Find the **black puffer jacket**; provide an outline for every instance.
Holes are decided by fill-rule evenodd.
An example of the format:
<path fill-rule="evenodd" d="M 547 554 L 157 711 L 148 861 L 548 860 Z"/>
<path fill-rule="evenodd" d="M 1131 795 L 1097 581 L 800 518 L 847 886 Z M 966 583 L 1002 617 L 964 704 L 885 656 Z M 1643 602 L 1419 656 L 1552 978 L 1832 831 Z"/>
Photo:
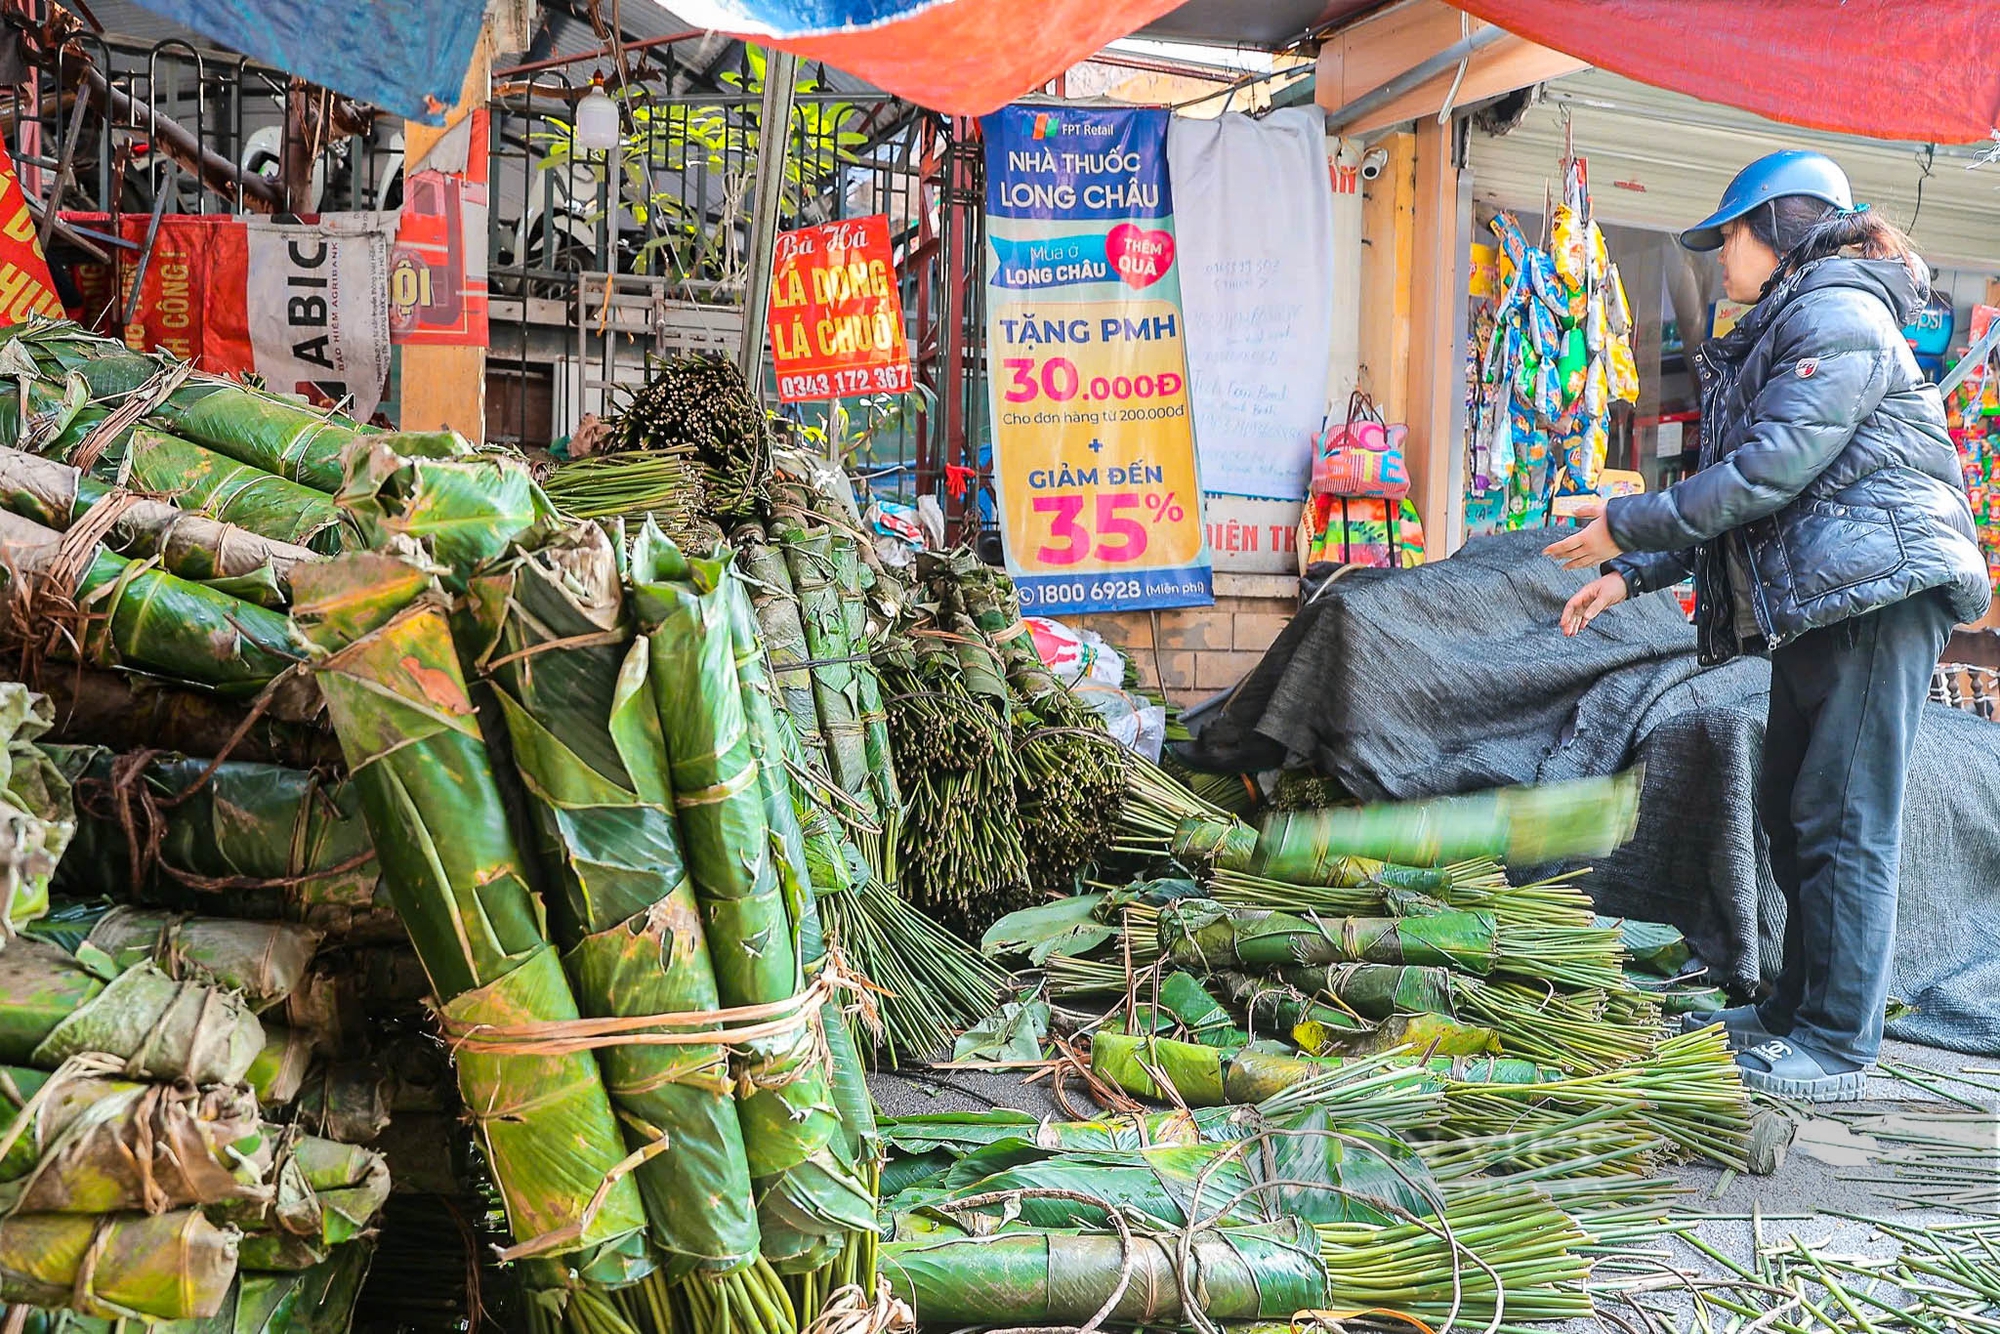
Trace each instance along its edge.
<path fill-rule="evenodd" d="M 1702 399 L 1699 472 L 1662 492 L 1610 500 L 1605 516 L 1613 538 L 1626 553 L 1603 568 L 1624 575 L 1634 594 L 1673 586 L 1694 571 L 1701 660 L 1718 663 L 1741 652 L 1724 544 L 1749 572 L 1751 606 L 1767 647 L 1776 648 L 1804 633 L 1935 588 L 1947 590 L 1953 613 L 1964 623 L 1983 617 L 1991 590 L 1937 388 L 1924 382 L 1901 330 L 1926 298 L 1900 262 L 1834 257 L 1807 265 L 1766 296 L 1731 332 L 1695 354 Z"/>

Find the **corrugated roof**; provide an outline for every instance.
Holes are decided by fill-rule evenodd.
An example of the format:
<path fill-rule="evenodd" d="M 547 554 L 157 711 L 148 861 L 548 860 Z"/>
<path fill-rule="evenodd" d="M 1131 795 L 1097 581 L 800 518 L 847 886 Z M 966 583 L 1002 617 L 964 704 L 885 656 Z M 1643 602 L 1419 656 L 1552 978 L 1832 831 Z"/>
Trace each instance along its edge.
<path fill-rule="evenodd" d="M 1140 30 L 1140 36 L 1213 45 L 1238 45 L 1278 51 L 1316 28 L 1350 19 L 1379 6 L 1384 0 L 1189 0 L 1178 8 Z"/>

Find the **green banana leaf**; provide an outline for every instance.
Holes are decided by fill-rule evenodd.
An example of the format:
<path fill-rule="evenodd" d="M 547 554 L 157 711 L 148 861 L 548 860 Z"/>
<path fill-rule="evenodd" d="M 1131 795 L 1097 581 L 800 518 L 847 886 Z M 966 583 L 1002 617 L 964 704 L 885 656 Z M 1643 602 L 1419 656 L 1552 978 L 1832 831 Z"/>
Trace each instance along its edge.
<path fill-rule="evenodd" d="M 11 1145 L 0 1162 L 0 1213 L 64 1213 L 97 1214 L 214 1204 L 259 1196 L 269 1152 L 261 1133 L 256 1100 L 245 1088 L 225 1086 L 153 1085 L 99 1076 L 64 1076 L 44 1092 L 52 1077 L 43 1071 L 0 1067 L 0 1138 Z"/>
<path fill-rule="evenodd" d="M 102 901 L 64 906 L 31 928 L 32 935 L 76 955 L 92 949 L 119 971 L 148 961 L 172 978 L 193 980 L 239 994 L 253 1010 L 263 1011 L 286 1000 L 302 983 L 321 942 L 319 933 L 290 923 L 189 916 L 142 908 L 110 905 Z"/>
<path fill-rule="evenodd" d="M 372 549 L 379 552 L 400 539 L 418 543 L 441 568 L 441 575 L 456 591 L 478 566 L 499 559 L 516 546 L 532 546 L 556 532 L 562 521 L 527 471 L 517 460 L 495 455 L 437 459 L 405 456 L 396 452 L 397 436 L 375 436 L 347 460 L 348 474 L 335 500 Z"/>
<path fill-rule="evenodd" d="M 999 959 L 1022 954 L 1032 966 L 1039 967 L 1051 957 L 1081 957 L 1119 936 L 1119 928 L 1101 919 L 1100 912 L 1108 897 L 1100 892 L 1068 896 L 1011 912 L 989 926 L 980 941 L 982 952 Z"/>
<path fill-rule="evenodd" d="M 1597 925 L 1620 932 L 1622 946 L 1633 962 L 1645 971 L 1666 978 L 1676 978 L 1692 962 L 1693 955 L 1682 933 L 1670 925 L 1633 919 L 1599 917 Z"/>
<path fill-rule="evenodd" d="M 185 1077 L 198 1084 L 230 1084 L 242 1079 L 263 1044 L 263 1032 L 254 1014 L 232 995 L 192 982 L 176 982 L 148 964 L 140 964 L 107 981 L 57 947 L 23 938 L 0 950 L 0 1062 L 54 1070 L 69 1056 L 99 1052 L 126 1062 L 127 1077 L 170 1080 Z"/>
<path fill-rule="evenodd" d="M 220 1308 L 236 1270 L 238 1237 L 233 1229 L 210 1223 L 199 1210 L 189 1209 L 157 1214 L 17 1214 L 0 1219 L 0 1301 L 48 1307 L 71 1307 L 88 1316 L 178 1320 L 211 1316 Z"/>
<path fill-rule="evenodd" d="M 49 699 L 16 682 L 0 681 L 0 935 L 17 930 L 47 913 L 51 881 L 74 837 L 75 811 L 69 779 L 35 742 L 53 725 L 54 712 Z"/>
<path fill-rule="evenodd" d="M 879 821 L 882 813 L 872 782 L 858 665 L 853 659 L 863 648 L 850 641 L 830 530 L 786 523 L 775 528 L 771 537 L 784 555 L 798 602 L 808 649 L 819 729 L 825 743 L 827 765 L 833 781 L 858 806 L 867 821 Z"/>
<path fill-rule="evenodd" d="M 318 558 L 308 547 L 277 541 L 155 499 L 130 498 L 104 537 L 107 547 L 133 559 L 157 558 L 164 570 L 190 581 L 207 583 L 218 580 L 268 581 L 273 600 L 264 604 L 282 606 L 288 598 L 288 573 L 293 566 Z M 58 531 L 66 531 L 116 490 L 101 479 L 55 460 L 0 447 L 0 507 Z"/>
<path fill-rule="evenodd" d="M 323 654 L 317 674 L 392 895 L 451 1029 L 574 1021 L 580 1013 L 555 951 L 542 937 L 532 892 L 450 636 L 448 620 L 423 571 L 388 556 L 357 554 L 298 572 L 296 613 Z M 586 1207 L 627 1152 L 596 1063 L 587 1052 L 547 1055 L 460 1045 L 456 1061 L 460 1088 L 497 1182 L 517 1244 L 558 1237 L 558 1253 L 580 1252 L 575 1266 L 603 1277 L 634 1278 L 645 1272 L 643 1204 L 629 1176 L 613 1180 L 593 1216 Z"/>
<path fill-rule="evenodd" d="M 344 941 L 402 937 L 389 903 L 354 786 L 317 771 L 228 759 L 209 772 L 210 761 L 163 754 L 146 765 L 142 779 L 160 801 L 164 832 L 157 863 L 144 886 L 132 886 L 127 836 L 114 818 L 86 811 L 79 822 L 75 854 L 58 867 L 57 886 L 71 896 L 143 897 L 146 901 L 198 912 L 226 901 L 233 915 L 301 923 Z M 116 755 L 98 747 L 49 747 L 49 753 L 72 783 L 108 784 Z M 227 881 L 227 890 L 204 887 L 200 881 Z"/>
<path fill-rule="evenodd" d="M 251 1204 L 228 1204 L 210 1211 L 219 1220 L 233 1223 L 245 1230 L 238 1259 L 246 1270 L 287 1271 L 307 1269 L 324 1262 L 335 1248 L 363 1236 L 388 1198 L 392 1178 L 381 1153 L 313 1136 L 298 1136 L 283 1147 L 273 1169 L 274 1190 L 267 1199 Z"/>
<path fill-rule="evenodd" d="M 552 864 L 550 912 L 582 1010 L 593 1018 L 715 1011 L 720 1003 L 703 928 L 681 851 L 658 716 L 647 687 L 648 641 L 632 635 L 623 618 L 614 551 L 600 528 L 586 525 L 473 581 L 479 651 L 508 727 L 512 753 L 538 819 L 543 853 Z M 716 1271 L 730 1271 L 757 1257 L 759 1241 L 750 1177 L 725 1051 L 720 1046 L 619 1046 L 604 1048 L 598 1056 L 628 1144 L 634 1151 L 664 1137 L 667 1147 L 634 1170 L 654 1245 L 681 1262 Z"/>
<path fill-rule="evenodd" d="M 1117 1233 L 1061 1231 L 1006 1231 L 990 1236 L 950 1236 L 884 1244 L 881 1264 L 893 1295 L 911 1304 L 921 1324 L 947 1327 L 966 1325 L 1077 1326 L 1092 1317 L 1128 1277 L 1110 1324 L 1182 1328 L 1189 1320 L 1182 1307 L 1179 1236 L 1141 1234 L 1129 1250 Z M 1215 1229 L 1198 1234 L 1192 1241 L 1189 1286 L 1202 1295 L 1204 1315 L 1215 1321 L 1290 1320 L 1296 1313 L 1326 1306 L 1328 1277 L 1314 1229 L 1300 1219 L 1276 1224 Z"/>
<path fill-rule="evenodd" d="M 9 580 L 51 593 L 90 614 L 78 637 L 76 656 L 100 665 L 120 664 L 236 695 L 253 695 L 303 656 L 284 615 L 119 556 L 99 545 L 73 584 L 57 567 L 63 535 L 7 512 L 0 512 L 0 548 L 10 567 Z M 61 586 L 48 587 L 50 579 L 63 578 Z"/>
<path fill-rule="evenodd" d="M 1625 843 L 1635 831 L 1641 773 L 1633 771 L 1616 776 L 1506 789 L 1424 801 L 1344 808 L 1272 812 L 1264 820 L 1245 864 L 1217 863 L 1274 879 L 1324 884 L 1329 864 L 1341 856 L 1362 856 L 1405 865 L 1438 867 L 1479 858 L 1495 858 L 1510 866 L 1539 866 L 1570 859 L 1607 856 Z"/>
<path fill-rule="evenodd" d="M 342 513 L 325 494 L 181 438 L 142 426 L 133 431 L 126 447 L 122 480 L 134 489 L 168 498 L 178 507 L 277 541 L 299 545 L 323 554 L 333 554 L 353 544 L 353 535 L 343 530 Z"/>
<path fill-rule="evenodd" d="M 757 616 L 763 642 L 780 700 L 812 773 L 830 773 L 826 739 L 822 733 L 816 696 L 814 671 L 800 603 L 785 556 L 772 542 L 763 525 L 747 524 L 737 528 L 734 537 Z"/>

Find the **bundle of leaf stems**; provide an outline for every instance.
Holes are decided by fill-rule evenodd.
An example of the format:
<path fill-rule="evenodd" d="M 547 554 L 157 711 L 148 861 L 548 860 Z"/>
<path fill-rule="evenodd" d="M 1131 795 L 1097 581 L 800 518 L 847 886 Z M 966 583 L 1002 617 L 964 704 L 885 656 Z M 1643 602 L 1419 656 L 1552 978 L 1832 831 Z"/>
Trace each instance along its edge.
<path fill-rule="evenodd" d="M 1339 886 L 1298 885 L 1239 871 L 1215 869 L 1205 877 L 1209 892 L 1219 902 L 1239 906 L 1330 915 L 1400 915 L 1439 908 L 1491 912 L 1502 925 L 1591 927 L 1597 918 L 1588 897 L 1573 883 L 1578 872 L 1522 886 L 1510 885 L 1498 863 L 1482 859 L 1440 869 L 1442 887 L 1434 894 L 1383 882 L 1403 878 L 1392 874 L 1373 883 Z M 1393 872 L 1418 872 L 1420 868 L 1387 868 Z"/>
<path fill-rule="evenodd" d="M 692 532 L 706 508 L 700 469 L 691 448 L 684 447 L 643 449 L 589 457 L 562 464 L 553 471 L 542 486 L 549 499 L 564 513 L 581 520 L 650 514 L 674 538 Z"/>
<path fill-rule="evenodd" d="M 1494 1029 L 1506 1054 L 1583 1072 L 1608 1069 L 1642 1058 L 1651 1050 L 1657 1028 L 1657 1009 L 1641 998 L 1620 992 L 1615 1007 L 1612 993 L 1590 990 L 1567 993 L 1540 990 L 1510 982 L 1491 982 L 1442 969 L 1423 969 L 1410 966 L 1337 964 L 1325 967 L 1288 967 L 1281 970 L 1284 981 L 1309 993 L 1327 996 L 1371 1019 L 1418 1002 L 1404 999 L 1399 985 L 1393 1008 L 1381 1005 L 1382 988 L 1372 986 L 1366 1003 L 1356 994 L 1356 981 L 1379 977 L 1396 984 L 1395 975 L 1419 974 L 1431 996 L 1421 1004 L 1460 1021 Z"/>
<path fill-rule="evenodd" d="M 1017 808 L 1016 758 L 1006 719 L 990 703 L 967 690 L 957 656 L 933 636 L 915 639 L 909 649 L 877 654 L 893 757 L 906 807 L 899 843 L 900 887 L 919 906 L 949 926 L 975 939 L 992 921 L 1034 900 Z"/>
<path fill-rule="evenodd" d="M 1693 1033 L 1665 1039 L 1637 1061 L 1594 1073 L 1560 1077 L 1533 1084 L 1487 1084 L 1447 1081 L 1445 1088 L 1453 1130 L 1463 1134 L 1507 1133 L 1518 1127 L 1524 1106 L 1545 1106 L 1569 1112 L 1614 1106 L 1683 1153 L 1730 1167 L 1742 1167 L 1751 1113 L 1726 1037 L 1716 1025 Z"/>
<path fill-rule="evenodd" d="M 1441 1217 L 1382 1225 L 1347 1223 L 1317 1225 L 1322 1257 L 1329 1270 L 1329 1302 L 1336 1309 L 1394 1312 L 1436 1325 L 1475 1323 L 1488 1326 L 1585 1318 L 1592 1313 L 1592 1301 L 1584 1286 L 1590 1266 L 1580 1253 L 1590 1238 L 1544 1192 L 1499 1183 L 1484 1192 L 1469 1192 L 1450 1201 Z"/>
<path fill-rule="evenodd" d="M 837 942 L 844 956 L 878 989 L 873 995 L 880 1022 L 879 1048 L 891 1065 L 932 1056 L 947 1047 L 953 1036 L 996 1008 L 1009 975 L 872 878 L 848 891 L 826 894 L 818 901 L 829 938 Z M 873 1041 L 877 1035 L 856 1030 L 856 1042 Z"/>
<path fill-rule="evenodd" d="M 1229 812 L 1198 797 L 1188 787 L 1157 766 L 1135 755 L 1125 764 L 1125 791 L 1117 822 L 1118 841 L 1113 851 L 1149 860 L 1169 856 L 1186 822 L 1207 821 L 1223 828 L 1237 828 L 1253 839 L 1255 833 Z"/>

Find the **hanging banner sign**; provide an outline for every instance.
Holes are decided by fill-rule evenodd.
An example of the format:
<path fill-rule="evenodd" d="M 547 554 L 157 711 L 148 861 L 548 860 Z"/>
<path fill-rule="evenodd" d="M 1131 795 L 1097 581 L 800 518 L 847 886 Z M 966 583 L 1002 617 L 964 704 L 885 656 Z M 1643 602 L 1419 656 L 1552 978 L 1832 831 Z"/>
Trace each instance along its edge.
<path fill-rule="evenodd" d="M 909 393 L 914 382 L 887 216 L 876 215 L 781 233 L 776 240 L 769 305 L 770 343 L 779 397 L 784 403 L 823 400 L 857 395 Z"/>
<path fill-rule="evenodd" d="M 461 120 L 434 145 L 419 168 L 407 177 L 388 283 L 392 340 L 404 346 L 486 346 L 489 342 L 488 204 L 489 196 L 489 113 L 482 107 Z"/>
<path fill-rule="evenodd" d="M 1166 165 L 1167 112 L 1159 109 L 1015 106 L 983 119 L 988 181 L 987 322 L 995 483 L 1006 562 L 1026 612 L 1069 613 L 1212 604 L 1210 560 L 1203 533 L 1173 215 Z"/>
<path fill-rule="evenodd" d="M 1234 112 L 1212 119 L 1175 118 L 1168 136 L 1170 173 L 1176 200 L 1193 401 L 1203 481 L 1211 492 L 1300 503 L 1313 470 L 1313 440 L 1326 421 L 1328 368 L 1332 357 L 1336 302 L 1334 197 L 1326 161 L 1325 112 L 1307 107 L 1281 109 L 1260 120 Z"/>
<path fill-rule="evenodd" d="M 23 323 L 33 313 L 61 319 L 64 311 L 39 242 L 36 220 L 30 210 L 4 143 L 0 143 L 0 327 Z"/>
<path fill-rule="evenodd" d="M 323 214 L 310 223 L 280 223 L 266 218 L 223 215 L 167 215 L 161 218 L 142 275 L 139 265 L 151 219 L 143 214 L 122 215 L 119 232 L 135 248 L 118 252 L 113 266 L 81 263 L 71 271 L 79 298 L 77 321 L 102 332 L 113 332 L 136 283 L 139 295 L 121 332 L 128 346 L 143 351 L 163 349 L 213 374 L 256 373 L 271 389 L 326 406 L 348 401 L 350 414 L 365 422 L 380 404 L 390 362 L 388 280 L 393 215 L 367 212 Z M 111 226 L 105 215 L 64 215 L 101 231 Z"/>

